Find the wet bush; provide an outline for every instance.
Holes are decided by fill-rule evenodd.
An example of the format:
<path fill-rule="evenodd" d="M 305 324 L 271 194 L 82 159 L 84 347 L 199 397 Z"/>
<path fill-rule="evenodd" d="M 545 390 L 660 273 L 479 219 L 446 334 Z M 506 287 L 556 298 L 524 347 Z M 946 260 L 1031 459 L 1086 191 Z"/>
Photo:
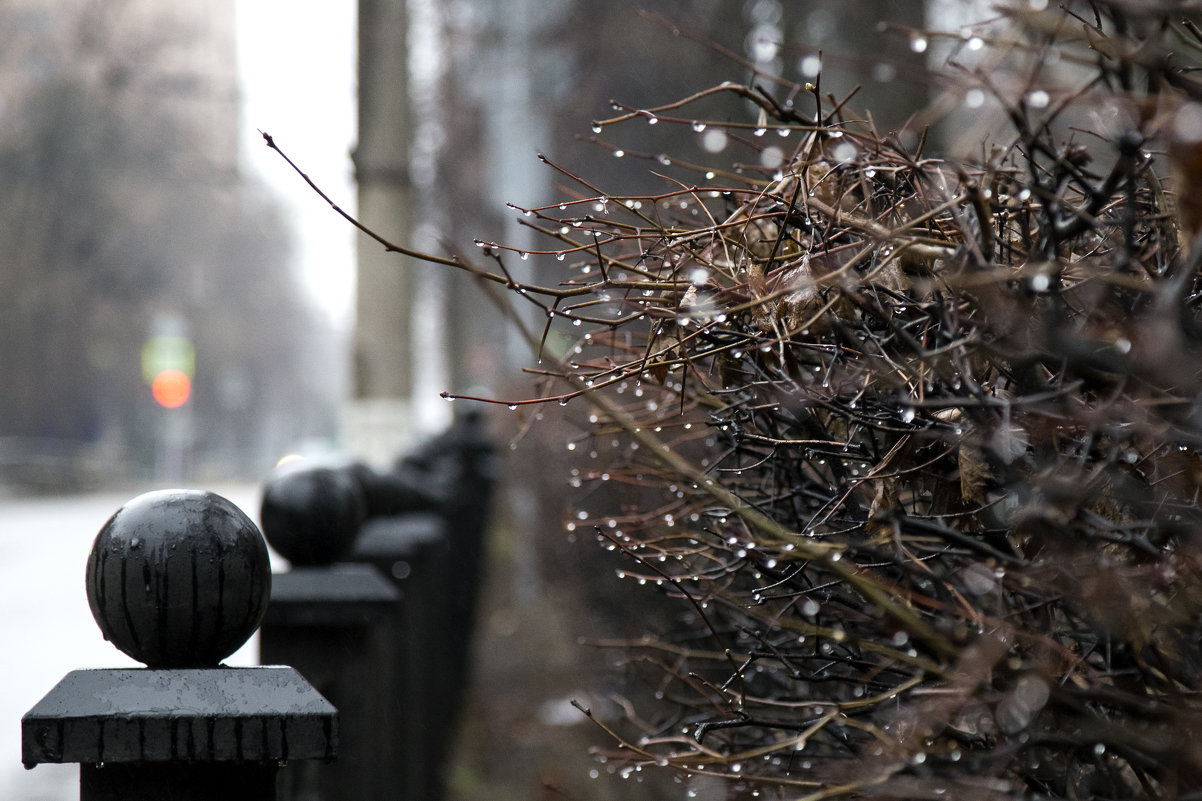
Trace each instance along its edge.
<path fill-rule="evenodd" d="M 519 211 L 547 237 L 542 251 L 481 242 L 482 257 L 439 259 L 505 287 L 546 316 L 546 328 L 529 332 L 547 388 L 535 398 L 491 400 L 522 406 L 589 405 L 588 430 L 567 446 L 579 458 L 569 480 L 581 493 L 565 527 L 624 558 L 617 578 L 673 600 L 677 614 L 621 648 L 650 688 L 624 722 L 596 721 L 614 740 L 602 757 L 617 772 L 673 771 L 692 792 L 792 798 L 1168 798 L 1202 793 L 1199 687 L 1202 597 L 1202 358 L 1202 238 L 1195 186 L 1202 177 L 1202 84 L 1195 78 L 1202 38 L 1184 4 L 1101 0 L 1033 11 L 1034 2 L 961 35 L 908 32 L 917 46 L 950 41 L 949 67 L 932 85 L 971 111 L 955 125 L 998 119 L 976 157 L 940 157 L 923 124 L 882 132 L 819 87 L 758 74 L 652 110 L 621 107 L 594 127 L 599 145 L 663 175 L 663 192 L 632 197 L 562 167 L 563 202 Z M 671 129 L 709 138 L 710 164 L 613 143 L 620 136 L 644 143 Z M 513 265 L 533 258 L 556 272 L 550 282 L 519 279 Z"/>

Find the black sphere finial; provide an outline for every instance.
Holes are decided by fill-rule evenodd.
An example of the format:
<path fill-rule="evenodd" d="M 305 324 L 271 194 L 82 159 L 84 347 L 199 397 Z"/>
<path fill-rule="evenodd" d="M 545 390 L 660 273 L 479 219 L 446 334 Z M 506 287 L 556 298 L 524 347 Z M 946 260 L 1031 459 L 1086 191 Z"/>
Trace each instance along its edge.
<path fill-rule="evenodd" d="M 86 589 L 91 611 L 105 638 L 128 655 L 152 668 L 213 667 L 241 647 L 257 628 L 265 612 L 270 592 L 271 575 L 267 547 L 255 523 L 230 501 L 216 493 L 194 490 L 163 490 L 143 494 L 124 505 L 105 524 L 96 538 L 87 562 Z"/>
<path fill-rule="evenodd" d="M 348 555 L 367 515 L 366 502 L 362 487 L 350 471 L 328 467 L 303 467 L 282 468 L 265 486 L 260 514 L 264 534 L 273 548 L 295 566 L 322 566 L 331 564 Z"/>

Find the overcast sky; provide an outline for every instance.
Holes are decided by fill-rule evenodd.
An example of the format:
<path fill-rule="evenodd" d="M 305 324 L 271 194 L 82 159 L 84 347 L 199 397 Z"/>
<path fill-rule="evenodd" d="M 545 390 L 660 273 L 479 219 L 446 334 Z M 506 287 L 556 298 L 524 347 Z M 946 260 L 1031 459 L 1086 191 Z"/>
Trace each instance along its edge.
<path fill-rule="evenodd" d="M 271 133 L 280 147 L 343 208 L 354 210 L 353 182 L 349 153 L 355 138 L 355 2 L 321 2 L 309 0 L 237 0 L 238 50 L 243 96 L 243 157 L 248 169 L 262 176 L 285 204 L 296 231 L 298 266 L 304 279 L 320 303 L 341 326 L 349 324 L 353 310 L 354 258 L 352 228 L 332 212 L 277 155 L 264 146 L 256 128 Z"/>

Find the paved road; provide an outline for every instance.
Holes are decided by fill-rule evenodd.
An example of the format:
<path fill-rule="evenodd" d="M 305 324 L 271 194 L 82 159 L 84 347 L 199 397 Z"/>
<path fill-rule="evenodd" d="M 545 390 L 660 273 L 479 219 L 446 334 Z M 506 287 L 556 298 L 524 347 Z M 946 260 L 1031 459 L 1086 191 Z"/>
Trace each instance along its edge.
<path fill-rule="evenodd" d="M 29 772 L 20 765 L 20 717 L 68 672 L 79 668 L 136 666 L 133 661 L 104 641 L 91 616 L 84 589 L 84 569 L 93 538 L 105 522 L 135 492 L 28 499 L 0 499 L 0 655 L 0 799 L 7 801 L 74 801 L 79 798 L 78 770 L 75 766 L 42 765 Z M 206 487 L 229 498 L 257 520 L 259 489 L 254 484 Z M 228 660 L 228 664 L 249 665 L 257 662 L 257 643 L 253 640 Z"/>

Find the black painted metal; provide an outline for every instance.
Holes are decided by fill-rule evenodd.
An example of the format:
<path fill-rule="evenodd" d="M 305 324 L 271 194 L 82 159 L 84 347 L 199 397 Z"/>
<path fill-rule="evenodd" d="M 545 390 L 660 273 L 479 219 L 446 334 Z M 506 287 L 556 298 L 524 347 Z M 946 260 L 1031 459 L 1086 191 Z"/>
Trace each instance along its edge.
<path fill-rule="evenodd" d="M 279 772 L 275 763 L 162 764 L 158 762 L 137 765 L 111 764 L 100 766 L 88 764 L 81 765 L 81 801 L 129 801 L 133 799 L 153 799 L 157 801 L 258 801 L 274 797 L 276 777 Z"/>
<path fill-rule="evenodd" d="M 335 708 L 290 666 L 192 669 L 104 669 L 71 671 L 22 718 L 22 760 L 28 768 L 40 763 L 123 764 L 158 762 L 272 762 L 334 758 L 338 742 Z"/>
<path fill-rule="evenodd" d="M 260 516 L 264 532 L 273 548 L 295 566 L 328 565 L 348 554 L 367 513 L 367 505 L 361 485 L 349 471 L 325 467 L 300 468 L 294 465 L 287 465 L 268 481 L 265 487 Z"/>
<path fill-rule="evenodd" d="M 144 494 L 126 504 L 108 520 L 97 536 L 88 559 L 85 585 L 90 608 L 105 638 L 123 652 L 151 667 L 211 667 L 237 650 L 256 629 L 265 610 L 270 586 L 269 558 L 263 538 L 253 522 L 230 501 L 214 493 L 190 490 L 165 490 Z"/>
<path fill-rule="evenodd" d="M 305 568 L 275 575 L 270 608 L 261 635 L 261 659 L 291 663 L 332 699 L 341 709 L 346 757 L 314 799 L 408 798 L 435 801 L 445 794 L 444 770 L 468 682 L 468 658 L 483 561 L 485 523 L 495 477 L 492 450 L 479 412 L 462 413 L 447 431 L 399 459 L 389 471 L 378 471 L 360 463 L 337 469 L 319 467 L 274 477 L 267 483 L 261 516 L 268 541 L 283 554 L 301 553 Z M 346 588 L 345 566 L 319 567 L 318 552 L 327 565 L 343 552 L 331 544 L 354 541 L 346 560 L 376 567 L 400 598 L 387 619 L 370 623 L 362 616 L 369 606 L 334 592 L 336 587 Z M 354 482 L 360 492 L 349 491 L 344 478 Z"/>
<path fill-rule="evenodd" d="M 450 429 L 398 460 L 388 478 L 399 493 L 390 506 L 378 501 L 354 546 L 350 559 L 376 565 L 404 593 L 398 620 L 398 669 L 393 688 L 397 703 L 411 712 L 398 720 L 403 744 L 399 756 L 408 765 L 410 797 L 436 801 L 446 794 L 445 768 L 461 714 L 469 680 L 470 648 L 483 569 L 485 528 L 496 478 L 495 455 L 479 411 L 469 410 L 458 415 Z"/>
<path fill-rule="evenodd" d="M 448 542 L 443 517 L 429 512 L 369 519 L 359 537 L 352 558 L 375 566 L 394 583 L 403 598 L 396 610 L 393 624 L 396 635 L 391 643 L 394 668 L 380 699 L 394 710 L 390 736 L 394 743 L 393 758 L 404 776 L 409 798 L 434 800 L 441 797 L 442 743 L 454 724 L 454 705 L 448 706 L 448 692 L 457 695 L 465 691 L 454 670 L 448 668 L 450 642 L 458 634 L 448 630 L 445 612 L 451 601 L 444 581 Z"/>
<path fill-rule="evenodd" d="M 388 702 L 388 684 L 394 672 L 395 612 L 399 597 L 397 590 L 376 571 L 366 565 L 338 565 L 327 567 L 302 567 L 274 576 L 272 598 L 259 635 L 261 662 L 292 664 L 339 709 L 342 758 L 333 766 L 301 765 L 281 777 L 280 798 L 312 801 L 372 801 L 397 798 L 405 780 L 394 752 L 397 711 Z"/>
<path fill-rule="evenodd" d="M 86 586 L 90 606 L 107 639 L 151 668 L 72 671 L 22 718 L 22 761 L 31 768 L 43 762 L 80 763 L 82 801 L 275 801 L 277 770 L 289 760 L 332 760 L 338 749 L 338 712 L 296 671 L 288 667 L 230 668 L 217 665 L 253 633 L 265 611 L 270 582 L 266 547 L 256 526 L 232 502 L 212 493 L 175 489 L 139 496 L 113 515 L 97 536 L 88 563 Z"/>

